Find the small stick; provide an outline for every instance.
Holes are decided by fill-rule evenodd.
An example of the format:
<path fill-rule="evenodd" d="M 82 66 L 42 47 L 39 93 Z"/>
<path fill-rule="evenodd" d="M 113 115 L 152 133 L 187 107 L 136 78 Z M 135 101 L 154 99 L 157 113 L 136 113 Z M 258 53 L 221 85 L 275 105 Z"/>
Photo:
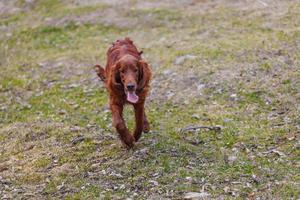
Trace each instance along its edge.
<path fill-rule="evenodd" d="M 221 127 L 219 126 L 207 126 L 199 125 L 195 125 L 193 126 L 189 126 L 181 129 L 180 132 L 182 133 L 190 131 L 195 131 L 201 129 L 206 129 L 214 131 L 220 131 L 221 129 Z"/>

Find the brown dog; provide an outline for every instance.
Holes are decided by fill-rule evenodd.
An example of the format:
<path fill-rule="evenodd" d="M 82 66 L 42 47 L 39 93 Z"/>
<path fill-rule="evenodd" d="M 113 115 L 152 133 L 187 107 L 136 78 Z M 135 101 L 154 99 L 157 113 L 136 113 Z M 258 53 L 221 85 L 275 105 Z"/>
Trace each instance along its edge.
<path fill-rule="evenodd" d="M 94 66 L 98 75 L 105 84 L 109 94 L 109 102 L 113 120 L 113 125 L 116 129 L 122 141 L 128 148 L 132 148 L 137 140 L 138 141 L 141 136 L 142 131 L 148 132 L 150 128 L 144 109 L 144 105 L 149 89 L 149 83 L 151 79 L 151 70 L 147 63 L 141 57 L 142 52 L 139 52 L 134 44 L 128 37 L 123 40 L 118 40 L 114 42 L 107 52 L 107 62 L 105 70 L 99 65 Z M 123 108 L 125 104 L 130 104 L 134 106 L 136 126 L 133 136 L 130 133 L 123 118 Z"/>

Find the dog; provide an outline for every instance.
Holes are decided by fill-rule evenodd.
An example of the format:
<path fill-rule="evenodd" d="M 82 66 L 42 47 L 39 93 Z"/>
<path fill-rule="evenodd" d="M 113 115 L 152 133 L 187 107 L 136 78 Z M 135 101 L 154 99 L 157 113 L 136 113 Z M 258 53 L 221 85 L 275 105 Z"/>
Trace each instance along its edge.
<path fill-rule="evenodd" d="M 146 116 L 144 107 L 146 98 L 150 88 L 150 83 L 152 76 L 151 68 L 145 60 L 141 56 L 143 52 L 138 50 L 130 38 L 126 38 L 123 40 L 118 40 L 114 42 L 107 52 L 107 61 L 105 69 L 99 65 L 95 65 L 95 70 L 97 74 L 104 83 L 109 95 L 109 104 L 112 114 L 113 125 L 118 133 L 123 144 L 129 149 L 134 147 L 135 143 L 140 139 L 142 132 L 149 132 L 150 126 Z M 129 132 L 123 117 L 123 109 L 126 104 L 133 105 L 134 109 L 136 126 L 133 135 Z"/>

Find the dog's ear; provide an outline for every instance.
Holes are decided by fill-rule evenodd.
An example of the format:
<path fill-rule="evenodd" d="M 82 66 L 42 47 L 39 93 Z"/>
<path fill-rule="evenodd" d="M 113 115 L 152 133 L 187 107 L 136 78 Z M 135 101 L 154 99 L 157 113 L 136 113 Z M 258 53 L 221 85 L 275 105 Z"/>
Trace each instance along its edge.
<path fill-rule="evenodd" d="M 122 85 L 119 69 L 120 67 L 119 62 L 117 63 L 113 66 L 112 65 L 111 74 L 111 82 L 112 82 L 114 86 L 118 87 L 122 87 Z"/>
<path fill-rule="evenodd" d="M 137 89 L 140 90 L 141 90 L 146 86 L 148 85 L 151 79 L 151 75 L 152 76 L 150 68 L 148 64 L 144 60 L 140 60 L 139 62 L 138 60 L 139 74 L 139 78 L 138 85 Z"/>
<path fill-rule="evenodd" d="M 103 68 L 99 65 L 95 65 L 94 68 L 97 74 L 104 83 L 106 80 L 106 73 L 104 69 L 105 68 Z"/>

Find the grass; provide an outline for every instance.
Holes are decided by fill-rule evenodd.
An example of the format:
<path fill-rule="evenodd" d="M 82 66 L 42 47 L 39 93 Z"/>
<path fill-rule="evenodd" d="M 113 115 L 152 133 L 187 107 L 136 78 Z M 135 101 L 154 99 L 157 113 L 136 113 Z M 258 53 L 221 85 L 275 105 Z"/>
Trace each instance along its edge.
<path fill-rule="evenodd" d="M 282 2 L 275 12 L 246 6 L 244 10 L 226 2 L 214 3 L 213 7 L 204 2 L 185 7 L 179 5 L 139 8 L 140 1 L 131 1 L 130 6 L 105 4 L 77 5 L 63 1 L 36 1 L 31 9 L 8 15 L 1 15 L 0 23 L 9 34 L 1 36 L 0 75 L 0 171 L 4 187 L 0 188 L 0 197 L 25 198 L 30 194 L 39 199 L 120 199 L 129 198 L 136 199 L 161 198 L 180 199 L 188 192 L 207 192 L 214 198 L 230 198 L 299 199 L 299 96 L 300 90 L 298 59 L 299 32 L 296 22 L 300 21 L 298 13 L 300 6 L 297 2 Z M 146 106 L 152 132 L 143 136 L 132 152 L 123 149 L 112 126 L 111 115 L 108 109 L 108 96 L 91 67 L 97 63 L 105 64 L 106 48 L 115 40 L 129 35 L 145 53 L 144 57 L 151 63 L 154 74 L 152 93 Z M 92 22 L 76 23 L 78 19 L 97 12 L 105 12 L 115 19 L 122 20 L 122 26 L 117 23 Z M 223 129 L 219 132 L 203 130 L 181 133 L 182 128 L 194 124 L 199 124 L 211 126 L 220 125 Z M 135 127 L 131 108 L 125 108 L 125 117 L 131 130 Z M 173 63 L 176 58 L 187 54 L 197 56 L 178 65 Z M 72 19 L 57 25 L 54 20 L 64 17 Z M 199 82 L 205 86 L 201 91 L 194 88 Z M 26 2 L 20 0 L 15 6 L 26 7 Z M 127 21 L 136 21 L 136 28 L 127 28 L 133 26 Z M 174 93 L 172 97 L 168 97 L 170 91 Z M 119 11 L 113 14 L 111 10 Z"/>

